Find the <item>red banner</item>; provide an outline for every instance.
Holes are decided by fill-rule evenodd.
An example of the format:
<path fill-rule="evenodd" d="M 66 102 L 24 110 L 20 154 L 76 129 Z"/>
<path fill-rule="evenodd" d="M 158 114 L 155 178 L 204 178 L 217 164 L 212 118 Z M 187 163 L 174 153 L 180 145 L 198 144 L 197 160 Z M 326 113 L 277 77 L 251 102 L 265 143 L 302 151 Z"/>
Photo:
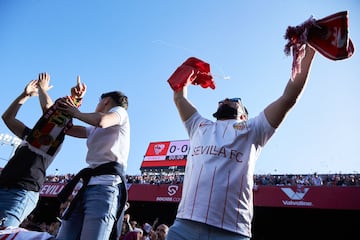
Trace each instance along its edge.
<path fill-rule="evenodd" d="M 57 194 L 64 188 L 65 184 L 59 183 L 45 183 L 40 191 L 40 196 L 45 197 L 56 197 Z"/>
<path fill-rule="evenodd" d="M 254 190 L 254 206 L 279 207 L 306 208 L 327 209 L 360 210 L 360 187 L 349 187 L 351 186 L 343 187 L 310 186 L 295 187 L 285 186 L 260 186 Z"/>
<path fill-rule="evenodd" d="M 180 202 L 182 190 L 182 185 L 175 185 L 165 184 L 161 185 L 139 184 L 131 184 L 128 188 L 129 197 L 129 201 L 136 201 L 159 202 Z"/>
<path fill-rule="evenodd" d="M 349 210 L 360 210 L 360 187 L 337 187 L 315 186 L 304 186 L 300 187 L 282 186 L 259 186 L 254 189 L 254 205 L 261 207 L 277 207 L 300 208 L 328 209 Z M 160 202 L 179 202 L 181 198 L 182 188 L 182 184 L 163 184 L 159 185 L 147 184 L 129 184 L 127 185 L 129 196 L 129 201 Z M 63 184 L 55 183 L 46 183 L 41 190 L 40 193 L 42 197 L 54 197 L 61 191 L 64 186 Z"/>

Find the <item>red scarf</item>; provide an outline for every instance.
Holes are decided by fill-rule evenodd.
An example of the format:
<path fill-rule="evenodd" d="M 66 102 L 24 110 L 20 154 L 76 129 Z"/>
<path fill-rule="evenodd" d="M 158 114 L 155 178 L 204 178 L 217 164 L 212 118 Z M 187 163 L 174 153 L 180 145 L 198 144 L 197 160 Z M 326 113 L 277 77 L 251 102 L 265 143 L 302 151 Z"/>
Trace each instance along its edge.
<path fill-rule="evenodd" d="M 178 91 L 188 84 L 199 85 L 204 88 L 211 87 L 209 88 L 215 89 L 215 83 L 211 75 L 210 70 L 210 65 L 203 61 L 194 57 L 190 57 L 180 66 L 178 67 L 168 80 L 168 82 L 174 91 Z"/>
<path fill-rule="evenodd" d="M 298 63 L 300 62 L 299 58 L 301 58 L 301 49 L 303 45 L 307 43 L 325 57 L 332 60 L 340 60 L 348 58 L 352 56 L 354 51 L 354 47 L 348 33 L 348 11 L 343 11 L 331 15 L 322 19 L 316 21 L 312 16 L 302 24 L 294 27 L 289 26 L 286 31 L 285 38 L 289 41 L 285 46 L 284 54 L 289 55 L 291 49 L 293 56 L 293 74 L 299 71 L 300 67 Z"/>

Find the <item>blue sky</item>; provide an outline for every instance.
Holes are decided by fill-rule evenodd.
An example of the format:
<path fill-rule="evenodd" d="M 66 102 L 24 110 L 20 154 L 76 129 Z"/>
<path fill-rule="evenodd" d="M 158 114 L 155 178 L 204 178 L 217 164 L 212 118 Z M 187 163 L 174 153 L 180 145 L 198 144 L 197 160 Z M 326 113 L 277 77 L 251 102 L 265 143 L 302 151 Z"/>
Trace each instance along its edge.
<path fill-rule="evenodd" d="M 112 0 L 73 1 L 67 0 L 1 0 L 0 6 L 0 75 L 3 88 L 1 95 L 0 112 L 3 113 L 12 100 L 17 97 L 31 79 L 35 79 L 40 72 L 50 72 L 53 89 L 49 90 L 53 99 L 66 95 L 75 83 L 78 74 L 89 89 L 80 110 L 87 112 L 94 111 L 101 93 L 114 90 L 121 90 L 129 96 L 129 113 L 131 121 L 131 147 L 127 172 L 137 175 L 149 142 L 188 139 L 172 100 L 172 91 L 166 81 L 176 68 L 191 55 L 209 62 L 217 86 L 215 90 L 193 86 L 189 87 L 189 98 L 198 108 L 201 114 L 210 118 L 217 106 L 218 100 L 228 97 L 241 97 L 251 116 L 255 116 L 271 102 L 280 96 L 289 78 L 292 58 L 284 54 L 285 41 L 284 36 L 287 27 L 299 25 L 311 16 L 319 19 L 340 11 L 349 11 L 350 36 L 355 46 L 355 53 L 350 59 L 339 61 L 332 61 L 319 54 L 315 56 L 308 84 L 301 98 L 260 155 L 256 168 L 256 173 L 311 173 L 316 171 L 320 173 L 349 173 L 360 172 L 359 150 L 360 116 L 360 77 L 360 58 L 357 49 L 360 45 L 360 1 L 354 0 L 258 1 L 228 1 L 202 0 L 196 1 L 134 0 L 130 1 Z M 85 167 L 86 144 L 84 140 L 67 137 L 62 149 L 48 170 L 49 175 L 58 169 L 61 174 L 74 173 Z M 33 126 L 41 114 L 37 98 L 32 98 L 23 107 L 17 116 L 29 126 Z M 0 166 L 4 166 L 13 148 L 8 145 L 0 145 Z M 11 133 L 1 120 L 0 133 Z"/>

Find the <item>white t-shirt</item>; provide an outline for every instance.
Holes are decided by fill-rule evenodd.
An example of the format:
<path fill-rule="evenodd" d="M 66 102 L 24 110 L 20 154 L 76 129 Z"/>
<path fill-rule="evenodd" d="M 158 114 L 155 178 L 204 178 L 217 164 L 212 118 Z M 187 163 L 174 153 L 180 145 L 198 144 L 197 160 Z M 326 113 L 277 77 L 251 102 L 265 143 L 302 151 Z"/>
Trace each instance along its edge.
<path fill-rule="evenodd" d="M 88 153 L 87 151 L 86 161 L 89 165 L 89 167 L 94 168 L 106 163 L 115 161 L 119 163 L 123 166 L 123 173 L 124 175 L 126 170 L 130 146 L 130 124 L 128 114 L 124 108 L 118 106 L 109 110 L 109 112 L 114 112 L 118 114 L 119 118 L 119 123 L 120 124 L 105 128 L 99 128 L 92 126 L 87 127 L 87 134 L 88 136 L 87 141 Z M 92 177 L 89 184 L 107 184 L 108 180 L 111 180 L 112 176 L 106 175 L 101 175 L 103 176 Z M 117 176 L 118 178 L 116 180 L 117 182 L 121 179 Z M 116 185 L 116 182 L 112 183 Z"/>
<path fill-rule="evenodd" d="M 214 122 L 204 118 L 197 112 L 184 123 L 190 138 L 190 150 L 187 161 L 181 201 L 178 208 L 177 217 L 200 222 L 251 237 L 251 222 L 253 214 L 253 176 L 255 163 L 263 147 L 276 130 L 268 122 L 263 111 L 258 116 L 247 121 L 227 120 L 219 120 Z"/>

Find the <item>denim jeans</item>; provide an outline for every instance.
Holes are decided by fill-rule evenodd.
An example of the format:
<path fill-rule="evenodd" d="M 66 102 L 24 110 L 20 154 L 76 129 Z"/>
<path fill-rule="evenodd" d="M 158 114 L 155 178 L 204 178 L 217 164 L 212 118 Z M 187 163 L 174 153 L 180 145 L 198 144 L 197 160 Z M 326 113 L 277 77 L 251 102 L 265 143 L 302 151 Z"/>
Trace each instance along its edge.
<path fill-rule="evenodd" d="M 250 238 L 242 235 L 227 231 L 205 224 L 189 220 L 181 219 L 176 218 L 174 223 L 169 229 L 166 239 L 171 240 L 200 240 L 204 239 L 211 240 L 221 240 L 225 239 L 230 240 L 250 240 Z"/>
<path fill-rule="evenodd" d="M 0 187 L 0 220 L 5 219 L 2 226 L 13 226 L 18 227 L 27 216 L 33 211 L 37 204 L 39 197 L 39 192 L 30 191 L 18 188 L 12 188 Z"/>
<path fill-rule="evenodd" d="M 57 240 L 108 240 L 112 230 L 113 225 L 116 219 L 116 215 L 118 206 L 118 200 L 119 190 L 118 186 L 98 185 L 90 185 L 87 186 L 81 199 L 78 200 L 74 209 L 68 220 L 62 220 L 58 235 L 56 237 Z"/>

